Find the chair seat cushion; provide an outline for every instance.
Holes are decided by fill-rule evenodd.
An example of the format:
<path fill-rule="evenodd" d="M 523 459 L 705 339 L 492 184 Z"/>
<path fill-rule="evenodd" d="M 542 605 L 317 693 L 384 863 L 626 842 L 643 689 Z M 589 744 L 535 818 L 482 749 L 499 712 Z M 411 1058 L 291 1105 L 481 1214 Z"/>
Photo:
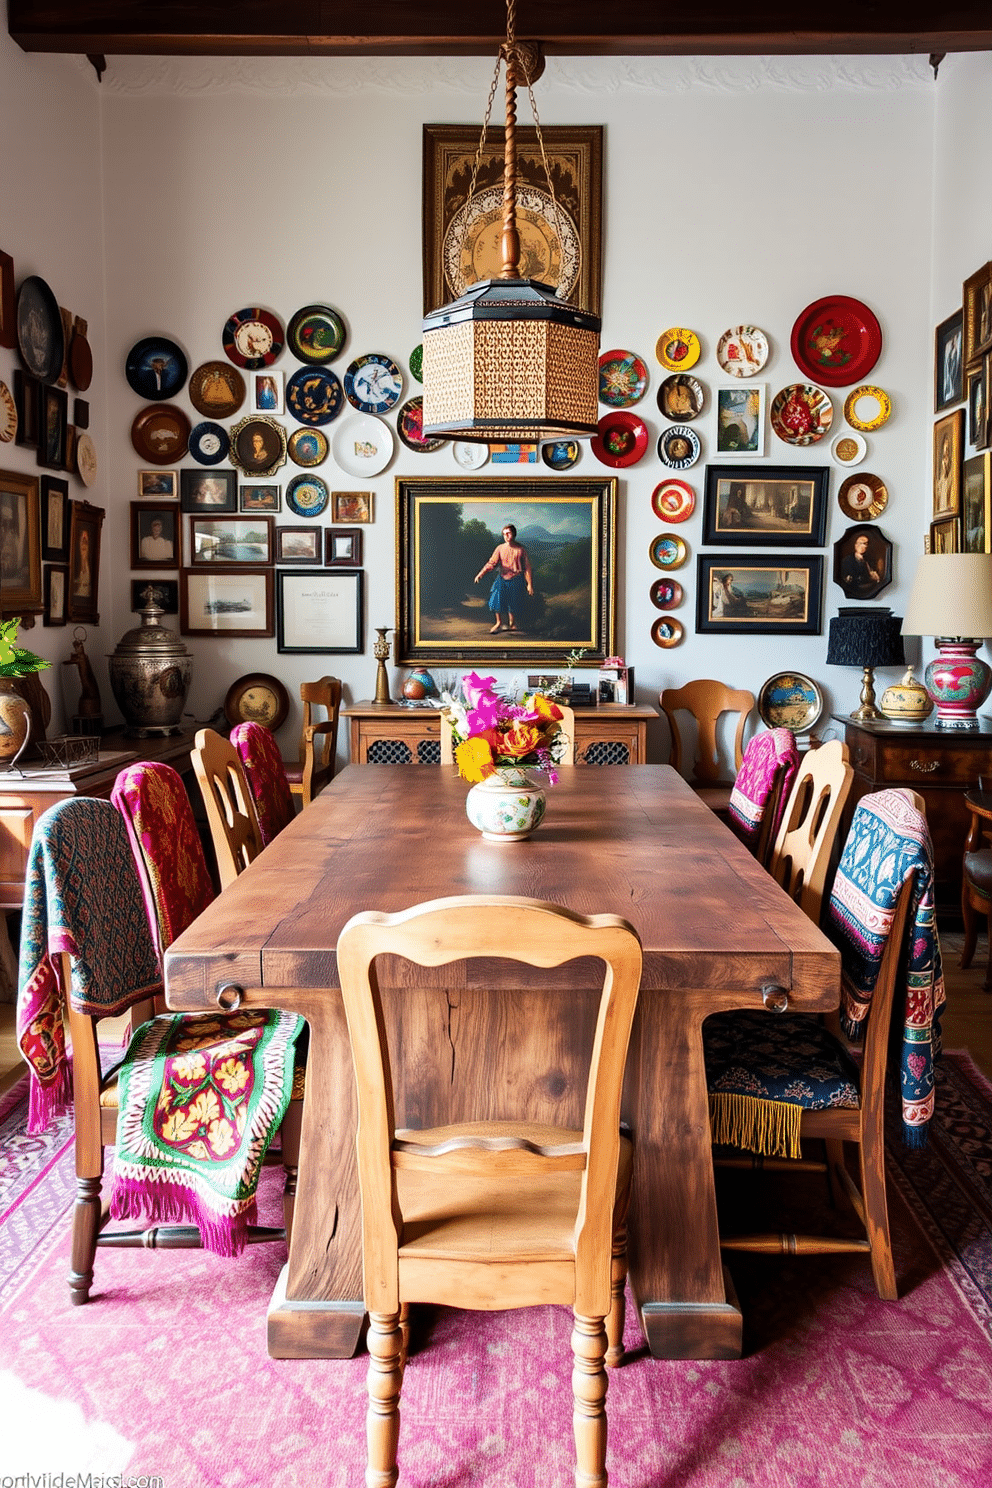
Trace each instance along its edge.
<path fill-rule="evenodd" d="M 965 854 L 963 864 L 965 877 L 970 885 L 983 897 L 992 897 L 992 849 L 984 849 Z"/>
<path fill-rule="evenodd" d="M 719 1092 L 787 1103 L 809 1111 L 837 1107 L 855 1109 L 860 1105 L 857 1067 L 840 1042 L 811 1015 L 744 1010 L 711 1016 L 704 1022 L 703 1031 L 707 1084 L 711 1094 Z"/>

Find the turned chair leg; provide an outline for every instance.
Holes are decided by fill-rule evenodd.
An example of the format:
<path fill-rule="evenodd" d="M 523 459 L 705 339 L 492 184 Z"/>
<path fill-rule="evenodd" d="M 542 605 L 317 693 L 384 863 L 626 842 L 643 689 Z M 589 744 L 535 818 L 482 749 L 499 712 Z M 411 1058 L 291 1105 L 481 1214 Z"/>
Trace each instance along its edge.
<path fill-rule="evenodd" d="M 102 1174 L 77 1178 L 77 1192 L 73 1216 L 71 1260 L 69 1283 L 72 1305 L 85 1305 L 88 1301 L 93 1279 L 93 1268 L 102 1216 L 101 1186 Z"/>
<path fill-rule="evenodd" d="M 608 1379 L 604 1365 L 607 1345 L 605 1319 L 585 1317 L 575 1312 L 572 1334 L 573 1364 L 573 1426 L 576 1455 L 575 1488 L 606 1488 L 608 1480 L 606 1469 L 607 1421 L 605 1406 L 608 1384 Z"/>
<path fill-rule="evenodd" d="M 399 1476 L 396 1463 L 400 1418 L 399 1403 L 402 1380 L 403 1340 L 399 1312 L 391 1313 L 370 1313 L 367 1343 L 369 1354 L 367 1435 L 368 1463 L 366 1474 L 367 1488 L 393 1488 Z"/>
<path fill-rule="evenodd" d="M 611 1269 L 611 1308 L 606 1324 L 608 1345 L 605 1360 L 607 1366 L 611 1368 L 619 1366 L 624 1359 L 625 1297 L 625 1288 L 627 1276 L 627 1233 L 624 1225 L 614 1236 Z"/>
<path fill-rule="evenodd" d="M 399 1321 L 401 1340 L 401 1352 L 400 1363 L 401 1381 L 406 1365 L 408 1356 L 410 1336 L 409 1304 L 403 1303 L 400 1308 Z"/>
<path fill-rule="evenodd" d="M 879 1142 L 877 1149 L 862 1142 L 859 1146 L 859 1158 L 861 1189 L 865 1211 L 865 1226 L 870 1246 L 870 1257 L 874 1281 L 880 1299 L 894 1301 L 898 1299 L 898 1294 L 891 1243 L 887 1206 L 884 1165 L 884 1153 Z"/>

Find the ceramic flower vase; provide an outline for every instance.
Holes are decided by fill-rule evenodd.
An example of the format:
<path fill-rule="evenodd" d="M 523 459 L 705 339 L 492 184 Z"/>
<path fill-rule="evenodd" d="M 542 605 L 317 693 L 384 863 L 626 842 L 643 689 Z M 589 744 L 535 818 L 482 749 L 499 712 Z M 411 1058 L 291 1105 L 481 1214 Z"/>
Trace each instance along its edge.
<path fill-rule="evenodd" d="M 30 738 L 31 714 L 29 706 L 16 690 L 13 679 L 4 677 L 0 679 L 0 772 L 13 768 Z"/>
<path fill-rule="evenodd" d="M 470 788 L 466 800 L 466 811 L 469 819 L 487 841 L 513 842 L 525 840 L 540 824 L 546 811 L 545 790 L 533 783 L 526 770 L 501 770 Z"/>

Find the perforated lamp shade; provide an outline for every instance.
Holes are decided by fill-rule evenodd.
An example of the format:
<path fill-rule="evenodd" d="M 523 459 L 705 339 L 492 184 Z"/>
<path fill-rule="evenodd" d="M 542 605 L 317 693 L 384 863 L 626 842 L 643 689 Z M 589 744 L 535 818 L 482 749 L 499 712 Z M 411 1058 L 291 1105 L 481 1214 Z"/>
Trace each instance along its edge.
<path fill-rule="evenodd" d="M 992 670 L 976 653 L 983 639 L 992 636 L 992 554 L 959 553 L 955 554 L 924 554 L 919 560 L 903 625 L 904 634 L 934 637 L 938 655 L 926 668 L 925 685 L 936 706 L 938 728 L 978 728 L 977 708 L 987 699 L 992 684 Z"/>
<path fill-rule="evenodd" d="M 874 668 L 881 666 L 901 666 L 906 664 L 901 629 L 901 617 L 893 616 L 890 609 L 881 607 L 859 608 L 843 608 L 830 620 L 827 663 L 862 668 L 862 687 L 859 707 L 850 716 L 861 721 L 878 719 L 883 716 L 875 705 Z"/>

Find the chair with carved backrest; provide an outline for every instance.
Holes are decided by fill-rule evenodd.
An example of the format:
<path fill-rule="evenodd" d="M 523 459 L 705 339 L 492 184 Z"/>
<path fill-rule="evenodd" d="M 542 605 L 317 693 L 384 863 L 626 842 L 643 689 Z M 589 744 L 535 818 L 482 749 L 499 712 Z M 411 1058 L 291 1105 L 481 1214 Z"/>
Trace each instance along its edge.
<path fill-rule="evenodd" d="M 200 788 L 216 857 L 221 889 L 226 888 L 261 851 L 263 846 L 255 806 L 239 754 L 232 744 L 214 731 L 208 728 L 197 731 L 191 758 Z"/>
<path fill-rule="evenodd" d="M 795 776 L 771 853 L 769 871 L 814 922 L 819 924 L 824 893 L 843 812 L 853 781 L 847 745 L 836 738 L 806 753 Z"/>
<path fill-rule="evenodd" d="M 686 777 L 696 792 L 714 811 L 725 812 L 728 807 L 736 774 L 741 768 L 745 725 L 755 706 L 755 696 L 745 689 L 734 689 L 713 679 L 696 679 L 677 689 L 664 689 L 660 695 L 660 704 L 668 722 L 671 735 L 671 764 L 680 774 L 689 763 L 677 717 L 679 711 L 689 712 L 696 722 L 697 746 L 691 774 Z M 720 720 L 725 713 L 738 713 L 734 742 L 733 778 L 721 760 L 718 737 Z"/>
<path fill-rule="evenodd" d="M 241 760 L 255 808 L 262 845 L 267 846 L 294 817 L 295 810 L 282 759 L 272 732 L 255 721 L 246 721 L 234 726 L 229 737 Z"/>
<path fill-rule="evenodd" d="M 556 769 L 575 765 L 575 733 L 574 710 L 567 705 L 555 703 L 561 714 L 560 729 L 568 744 L 562 759 L 557 762 Z M 440 761 L 441 765 L 454 763 L 454 754 L 451 722 L 447 713 L 442 711 L 440 715 Z"/>
<path fill-rule="evenodd" d="M 574 1395 L 577 1483 L 605 1485 L 607 1364 L 622 1358 L 625 1229 L 633 1147 L 619 1131 L 620 1099 L 628 1041 L 639 989 L 641 953 L 635 930 L 615 915 L 581 916 L 555 905 L 513 897 L 467 896 L 436 900 L 397 914 L 361 913 L 347 922 L 337 942 L 337 962 L 359 1092 L 358 1165 L 362 1200 L 364 1293 L 369 1316 L 368 1483 L 395 1483 L 399 1397 L 405 1360 L 405 1313 L 409 1303 L 427 1301 L 471 1309 L 492 1310 L 555 1303 L 573 1306 Z M 580 1130 L 513 1120 L 473 1121 L 418 1131 L 395 1130 L 392 1073 L 374 959 L 383 955 L 402 957 L 416 966 L 442 966 L 481 955 L 550 969 L 580 955 L 598 958 L 606 965 Z"/>
<path fill-rule="evenodd" d="M 342 689 L 340 679 L 325 675 L 316 681 L 300 683 L 300 692 L 303 714 L 298 763 L 286 763 L 285 770 L 291 792 L 302 797 L 303 805 L 307 806 L 333 777 L 336 765 L 337 738 Z M 323 708 L 326 715 L 322 721 L 315 721 L 314 708 Z"/>

